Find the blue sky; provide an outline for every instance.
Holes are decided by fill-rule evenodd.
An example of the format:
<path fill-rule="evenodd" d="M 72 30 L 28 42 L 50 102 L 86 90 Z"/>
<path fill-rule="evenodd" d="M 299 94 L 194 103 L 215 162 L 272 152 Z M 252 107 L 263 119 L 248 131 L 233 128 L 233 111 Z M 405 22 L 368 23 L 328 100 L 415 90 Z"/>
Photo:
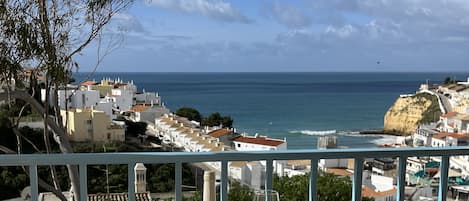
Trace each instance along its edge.
<path fill-rule="evenodd" d="M 288 0 L 143 0 L 136 0 L 132 6 L 117 15 L 105 30 L 101 46 L 100 55 L 106 54 L 97 71 L 108 72 L 268 72 L 326 71 L 330 72 L 341 71 L 351 72 L 370 71 L 469 71 L 469 0 Z M 81 55 L 75 58 L 80 63 L 80 71 L 91 71 L 97 62 L 98 42 L 88 47 Z M 105 53 L 108 42 L 119 45 L 109 53 Z"/>

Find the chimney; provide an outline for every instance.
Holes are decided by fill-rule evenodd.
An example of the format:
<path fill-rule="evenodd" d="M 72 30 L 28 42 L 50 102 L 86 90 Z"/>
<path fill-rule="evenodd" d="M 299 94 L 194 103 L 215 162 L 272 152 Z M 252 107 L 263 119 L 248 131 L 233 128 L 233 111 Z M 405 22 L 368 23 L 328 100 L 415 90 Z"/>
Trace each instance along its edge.
<path fill-rule="evenodd" d="M 145 193 L 146 191 L 146 184 L 147 186 L 146 178 L 146 172 L 147 168 L 145 167 L 143 163 L 136 163 L 135 168 L 134 166 L 135 184 L 135 192 L 138 193 Z"/>
<path fill-rule="evenodd" d="M 215 177 L 215 172 L 211 171 L 205 171 L 204 174 L 204 180 L 203 201 L 215 201 L 216 199 Z"/>

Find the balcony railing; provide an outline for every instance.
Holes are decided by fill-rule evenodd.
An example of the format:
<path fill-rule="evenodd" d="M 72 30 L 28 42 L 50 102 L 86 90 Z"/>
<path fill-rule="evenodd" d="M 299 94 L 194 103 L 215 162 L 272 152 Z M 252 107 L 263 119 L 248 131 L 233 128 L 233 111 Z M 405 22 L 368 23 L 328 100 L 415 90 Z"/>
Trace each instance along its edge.
<path fill-rule="evenodd" d="M 128 188 L 129 200 L 135 201 L 134 175 L 133 168 L 136 163 L 175 163 L 175 201 L 182 201 L 182 163 L 207 162 L 221 161 L 221 174 L 220 201 L 226 201 L 228 197 L 228 161 L 266 161 L 265 193 L 272 191 L 273 165 L 273 160 L 311 160 L 311 172 L 309 180 L 309 200 L 318 201 L 317 183 L 318 175 L 318 159 L 354 158 L 354 168 L 352 196 L 352 201 L 360 201 L 362 197 L 362 187 L 363 163 L 366 158 L 398 157 L 397 200 L 404 201 L 404 194 L 406 167 L 406 161 L 408 157 L 436 156 L 441 158 L 441 171 L 438 194 L 438 200 L 443 201 L 447 198 L 449 158 L 452 156 L 469 155 L 469 147 L 452 147 L 450 148 L 423 148 L 349 149 L 311 150 L 303 150 L 244 152 L 199 152 L 195 153 L 181 152 L 148 152 L 120 153 L 52 154 L 48 155 L 38 154 L 8 155 L 0 155 L 0 166 L 29 166 L 31 191 L 32 200 L 38 200 L 38 188 L 37 167 L 52 165 L 78 165 L 80 176 L 80 193 L 82 201 L 88 198 L 87 187 L 87 166 L 103 164 L 128 164 Z M 266 201 L 270 201 L 270 196 L 265 196 Z"/>

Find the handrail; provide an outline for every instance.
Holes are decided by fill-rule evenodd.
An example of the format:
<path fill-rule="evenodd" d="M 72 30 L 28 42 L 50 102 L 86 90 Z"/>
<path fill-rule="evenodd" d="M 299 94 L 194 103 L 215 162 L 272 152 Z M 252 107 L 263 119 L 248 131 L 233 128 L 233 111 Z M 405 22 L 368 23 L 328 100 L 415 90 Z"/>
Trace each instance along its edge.
<path fill-rule="evenodd" d="M 194 162 L 221 161 L 225 160 L 230 161 L 251 161 L 271 159 L 276 160 L 324 159 L 353 158 L 375 158 L 408 156 L 448 156 L 469 155 L 469 146 L 460 146 L 456 147 L 441 147 L 433 148 L 429 147 L 417 148 L 380 148 L 358 149 L 338 149 L 316 150 L 317 149 L 301 150 L 273 151 L 233 151 L 211 152 L 126 152 L 104 153 L 81 153 L 47 154 L 23 154 L 19 155 L 7 154 L 0 155 L 0 166 L 13 166 L 26 165 L 33 163 L 40 165 L 56 165 L 77 164 L 84 162 L 89 165 L 100 164 L 126 164 L 130 162 L 155 163 Z"/>
<path fill-rule="evenodd" d="M 133 164 L 138 163 L 176 163 L 175 194 L 176 201 L 182 200 L 181 183 L 181 163 L 207 162 L 222 162 L 221 194 L 220 197 L 221 201 L 227 200 L 227 163 L 231 161 L 267 161 L 265 185 L 267 193 L 272 187 L 272 160 L 292 160 L 309 159 L 312 163 L 316 163 L 320 159 L 354 158 L 355 162 L 355 169 L 359 171 L 354 171 L 352 196 L 354 201 L 361 201 L 361 184 L 363 164 L 363 160 L 367 158 L 398 157 L 405 160 L 399 162 L 398 171 L 404 171 L 398 175 L 398 181 L 397 196 L 398 200 L 404 200 L 405 166 L 407 157 L 420 156 L 433 156 L 442 157 L 441 172 L 442 176 L 440 180 L 439 195 L 439 201 L 446 201 L 447 180 L 444 176 L 448 174 L 449 162 L 449 156 L 469 155 L 469 146 L 462 146 L 458 147 L 453 147 L 431 148 L 427 147 L 419 148 L 382 148 L 360 149 L 336 149 L 318 150 L 314 149 L 304 150 L 269 151 L 260 151 L 238 152 L 234 151 L 216 152 L 136 152 L 114 153 L 79 153 L 57 154 L 23 154 L 19 155 L 7 154 L 0 155 L 0 166 L 30 166 L 31 176 L 30 180 L 32 192 L 32 198 L 37 198 L 37 166 L 46 165 L 80 165 L 80 179 L 81 195 L 87 195 L 86 178 L 86 165 L 109 164 L 128 164 L 129 183 L 128 188 L 129 195 L 134 195 L 135 191 L 133 173 Z M 317 165 L 312 164 L 313 169 L 310 178 L 310 185 L 317 183 Z M 309 200 L 318 200 L 316 187 L 310 186 Z M 129 200 L 134 201 L 136 196 L 129 196 Z M 270 200 L 270 196 L 266 196 L 266 200 Z M 81 198 L 85 200 L 87 196 Z"/>

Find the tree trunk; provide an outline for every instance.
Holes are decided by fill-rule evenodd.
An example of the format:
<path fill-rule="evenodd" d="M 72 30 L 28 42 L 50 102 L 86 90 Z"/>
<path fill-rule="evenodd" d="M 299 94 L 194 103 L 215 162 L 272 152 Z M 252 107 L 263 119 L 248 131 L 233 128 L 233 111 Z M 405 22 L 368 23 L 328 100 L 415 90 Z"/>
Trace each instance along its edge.
<path fill-rule="evenodd" d="M 62 126 L 57 124 L 53 117 L 47 117 L 46 121 L 48 126 L 50 127 L 54 134 L 54 138 L 58 145 L 62 153 L 74 153 L 71 145 L 67 139 L 66 133 Z M 23 91 L 10 91 L 9 93 L 5 92 L 0 92 L 0 101 L 5 100 L 9 100 L 9 96 L 12 99 L 20 99 L 30 104 L 33 109 L 40 114 L 44 114 L 44 107 L 35 99 L 29 94 Z M 74 194 L 74 197 L 78 200 L 80 200 L 79 193 L 80 185 L 78 169 L 77 165 L 67 165 L 68 172 L 71 183 L 71 187 Z"/>

